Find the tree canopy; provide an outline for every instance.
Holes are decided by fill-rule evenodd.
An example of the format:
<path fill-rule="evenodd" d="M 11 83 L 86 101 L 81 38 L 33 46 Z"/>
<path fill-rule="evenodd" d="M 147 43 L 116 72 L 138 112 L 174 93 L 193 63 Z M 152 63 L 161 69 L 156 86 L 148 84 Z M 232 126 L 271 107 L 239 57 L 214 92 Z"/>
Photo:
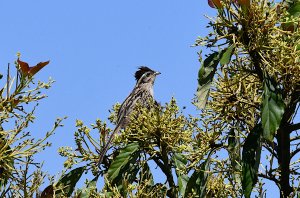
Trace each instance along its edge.
<path fill-rule="evenodd" d="M 35 119 L 34 114 L 38 103 L 46 96 L 41 93 L 52 86 L 53 80 L 45 83 L 35 81 L 35 74 L 44 68 L 49 62 L 41 62 L 34 66 L 30 66 L 18 57 L 13 68 L 8 64 L 7 75 L 0 75 L 0 79 L 4 84 L 0 91 L 0 189 L 1 197 L 9 196 L 34 197 L 189 197 L 249 197 L 253 195 L 260 197 L 266 197 L 268 190 L 265 186 L 266 179 L 273 182 L 278 188 L 281 197 L 299 197 L 299 161 L 297 157 L 300 150 L 299 133 L 300 125 L 295 118 L 298 112 L 300 93 L 300 40 L 299 27 L 300 1 L 240 0 L 207 0 L 210 7 L 216 10 L 216 16 L 208 17 L 208 27 L 211 31 L 207 36 L 196 38 L 195 47 L 206 47 L 210 52 L 203 55 L 201 49 L 198 55 L 200 64 L 198 75 L 198 86 L 193 103 L 199 110 L 199 114 L 195 116 L 186 114 L 177 104 L 174 97 L 167 104 L 153 105 L 150 109 L 139 105 L 132 114 L 130 124 L 116 136 L 101 164 L 99 164 L 99 154 L 113 131 L 104 120 L 97 119 L 92 125 L 86 125 L 78 118 L 75 124 L 77 129 L 74 133 L 75 149 L 67 145 L 59 149 L 59 155 L 66 158 L 64 173 L 56 180 L 52 179 L 48 187 L 41 189 L 46 177 L 39 163 L 35 161 L 33 156 L 50 145 L 47 140 L 62 123 L 64 118 L 56 119 L 54 126 L 41 140 L 33 138 L 27 128 Z M 115 104 L 110 112 L 108 119 L 111 124 L 116 124 L 117 114 L 120 104 Z M 94 177 L 86 179 L 85 186 L 75 186 L 86 171 L 92 173 Z M 155 180 L 153 163 L 166 180 L 161 182 Z M 100 178 L 104 178 L 104 186 L 100 189 L 97 183 Z"/>

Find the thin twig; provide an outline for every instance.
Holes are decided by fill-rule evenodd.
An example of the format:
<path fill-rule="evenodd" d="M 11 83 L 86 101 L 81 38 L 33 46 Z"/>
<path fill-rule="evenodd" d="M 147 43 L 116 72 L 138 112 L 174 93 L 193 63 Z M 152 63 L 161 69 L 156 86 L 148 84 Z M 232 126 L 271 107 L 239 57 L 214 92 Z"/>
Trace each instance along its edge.
<path fill-rule="evenodd" d="M 291 152 L 290 157 L 291 160 L 299 151 L 300 153 L 300 148 L 299 148 L 295 149 L 295 150 Z"/>
<path fill-rule="evenodd" d="M 297 124 L 293 124 L 288 127 L 289 132 L 292 132 L 300 129 L 300 123 L 295 123 Z M 298 107 L 299 107 L 299 106 L 298 105 Z"/>
<path fill-rule="evenodd" d="M 280 187 L 279 182 L 275 177 L 276 176 L 272 176 L 272 177 L 265 174 L 259 173 L 258 172 L 258 176 L 269 180 L 274 181 L 277 186 Z"/>

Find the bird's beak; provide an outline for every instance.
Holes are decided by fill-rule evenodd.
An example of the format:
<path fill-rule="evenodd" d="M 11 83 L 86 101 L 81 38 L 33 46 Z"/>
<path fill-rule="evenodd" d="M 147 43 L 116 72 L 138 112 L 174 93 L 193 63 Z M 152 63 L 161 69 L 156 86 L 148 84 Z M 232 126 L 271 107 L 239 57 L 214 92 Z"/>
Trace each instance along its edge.
<path fill-rule="evenodd" d="M 153 73 L 156 75 L 160 75 L 162 73 L 158 72 Z"/>

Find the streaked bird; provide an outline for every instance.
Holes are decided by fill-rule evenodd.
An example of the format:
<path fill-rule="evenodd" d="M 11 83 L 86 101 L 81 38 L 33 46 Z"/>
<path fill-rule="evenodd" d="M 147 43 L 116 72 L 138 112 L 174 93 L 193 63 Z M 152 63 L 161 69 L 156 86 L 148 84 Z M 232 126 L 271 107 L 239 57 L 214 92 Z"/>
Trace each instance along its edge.
<path fill-rule="evenodd" d="M 114 138 L 114 135 L 120 131 L 122 129 L 123 129 L 129 124 L 130 120 L 130 115 L 135 108 L 137 104 L 141 105 L 144 107 L 150 108 L 151 104 L 148 104 L 152 101 L 154 101 L 154 95 L 153 86 L 157 75 L 161 74 L 161 73 L 153 70 L 145 66 L 141 66 L 135 73 L 136 84 L 132 91 L 122 104 L 118 112 L 116 126 L 114 130 L 100 153 L 99 161 L 99 165 L 101 164 L 106 153 L 110 145 L 110 144 Z"/>

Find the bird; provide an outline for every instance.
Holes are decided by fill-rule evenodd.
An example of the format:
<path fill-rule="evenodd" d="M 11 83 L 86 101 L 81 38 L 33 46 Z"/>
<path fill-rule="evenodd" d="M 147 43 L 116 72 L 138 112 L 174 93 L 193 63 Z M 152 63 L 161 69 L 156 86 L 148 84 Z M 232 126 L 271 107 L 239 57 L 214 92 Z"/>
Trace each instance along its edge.
<path fill-rule="evenodd" d="M 130 122 L 130 115 L 137 105 L 138 104 L 144 107 L 150 107 L 150 100 L 157 102 L 154 99 L 154 93 L 153 88 L 155 80 L 157 75 L 161 74 L 161 73 L 153 70 L 146 66 L 140 66 L 135 73 L 134 78 L 135 76 L 136 84 L 131 92 L 121 105 L 118 112 L 117 117 L 116 126 L 105 145 L 100 153 L 98 164 L 99 165 L 101 164 L 105 155 L 109 148 L 110 144 L 114 138 L 115 134 L 119 132 L 120 130 L 125 128 Z"/>

